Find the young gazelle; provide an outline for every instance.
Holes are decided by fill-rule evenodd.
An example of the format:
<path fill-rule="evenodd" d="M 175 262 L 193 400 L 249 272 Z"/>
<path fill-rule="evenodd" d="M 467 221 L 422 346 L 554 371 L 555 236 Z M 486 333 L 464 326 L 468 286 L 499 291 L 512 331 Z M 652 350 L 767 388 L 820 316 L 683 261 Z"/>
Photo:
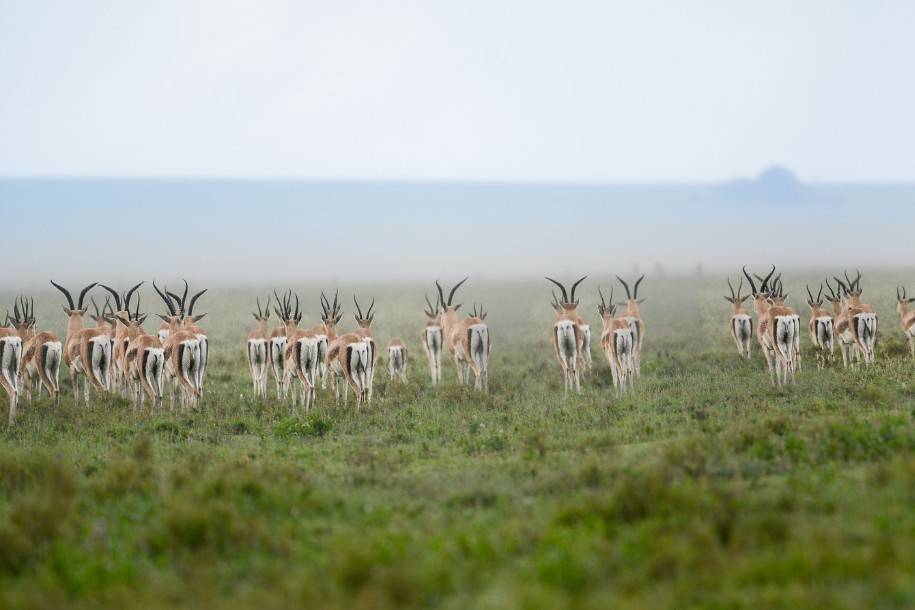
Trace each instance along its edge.
<path fill-rule="evenodd" d="M 861 280 L 861 274 L 858 270 L 856 280 L 850 280 L 846 272 L 847 287 L 836 278 L 836 280 L 844 290 L 846 295 L 846 305 L 844 314 L 854 337 L 857 353 L 863 356 L 866 365 L 873 365 L 877 330 L 877 316 L 872 306 L 861 301 L 863 291 L 860 284 Z"/>
<path fill-rule="evenodd" d="M 731 296 L 724 296 L 725 300 L 731 303 L 732 307 L 732 313 L 729 323 L 729 334 L 735 342 L 739 354 L 747 358 L 751 358 L 751 349 L 753 333 L 753 323 L 752 318 L 744 307 L 744 303 L 751 295 L 741 296 L 743 278 L 741 278 L 736 295 L 729 278 L 727 281 L 730 290 Z"/>
<path fill-rule="evenodd" d="M 556 314 L 551 333 L 553 348 L 564 377 L 564 396 L 568 396 L 569 391 L 573 389 L 576 393 L 580 393 L 580 372 L 579 367 L 580 357 L 583 341 L 583 335 L 579 324 L 581 320 L 577 312 L 579 301 L 575 299 L 575 291 L 578 285 L 584 280 L 586 276 L 573 283 L 570 296 L 566 289 L 560 282 L 548 277 L 545 278 L 560 288 L 562 296 L 561 302 L 556 296 L 554 291 L 552 305 Z"/>
<path fill-rule="evenodd" d="M 252 315 L 257 322 L 257 328 L 249 333 L 246 344 L 247 348 L 247 359 L 255 396 L 262 398 L 267 398 L 268 341 L 267 336 L 267 325 L 269 321 L 270 312 L 269 308 L 270 303 L 268 295 L 266 308 L 262 309 L 258 298 L 256 299 L 257 313 L 252 312 Z"/>
<path fill-rule="evenodd" d="M 319 360 L 318 339 L 316 333 L 309 329 L 297 329 L 303 315 L 299 307 L 299 298 L 295 294 L 295 310 L 291 306 L 292 290 L 282 304 L 282 319 L 285 325 L 287 343 L 285 355 L 284 368 L 286 376 L 284 385 L 290 388 L 293 408 L 297 406 L 298 402 L 295 386 L 291 385 L 292 377 L 300 382 L 300 395 L 307 414 L 315 399 Z"/>
<path fill-rule="evenodd" d="M 915 360 L 915 311 L 909 311 L 909 304 L 915 301 L 915 297 L 907 298 L 905 287 L 897 287 L 897 312 L 900 317 L 900 324 L 903 332 L 907 340 L 911 355 Z"/>
<path fill-rule="evenodd" d="M 388 346 L 388 368 L 390 380 L 398 379 L 405 383 L 407 382 L 407 364 L 408 352 L 406 347 L 400 339 L 395 338 L 391 340 Z"/>
<path fill-rule="evenodd" d="M 646 275 L 642 274 L 636 281 L 631 294 L 628 285 L 618 276 L 616 276 L 617 280 L 623 285 L 627 295 L 627 309 L 619 315 L 620 317 L 627 321 L 632 331 L 633 339 L 633 362 L 635 378 L 640 379 L 640 369 L 642 348 L 644 339 L 645 329 L 645 324 L 641 316 L 640 309 L 640 305 L 646 299 L 638 299 L 637 293 L 639 285 Z"/>
<path fill-rule="evenodd" d="M 437 385 L 441 380 L 441 355 L 443 344 L 443 337 L 439 307 L 438 299 L 433 307 L 426 294 L 425 299 L 429 309 L 423 309 L 427 319 L 426 325 L 422 332 L 421 341 L 429 363 L 432 386 Z"/>
<path fill-rule="evenodd" d="M 22 387 L 26 392 L 30 403 L 32 399 L 32 379 L 37 381 L 38 398 L 40 398 L 42 386 L 47 389 L 50 397 L 58 404 L 60 399 L 59 374 L 60 365 L 63 355 L 63 347 L 58 337 L 52 333 L 44 331 L 34 334 L 30 329 L 27 333 L 19 332 L 20 337 L 25 338 L 22 346 L 21 371 Z M 36 321 L 34 317 L 34 301 L 29 309 L 22 300 L 23 312 L 22 323 L 34 329 Z"/>
<path fill-rule="evenodd" d="M 75 399 L 79 398 L 78 381 L 78 374 L 84 374 L 84 401 L 88 405 L 90 397 L 89 387 L 93 386 L 100 390 L 107 390 L 110 383 L 110 374 L 112 339 L 110 331 L 104 324 L 94 328 L 85 328 L 84 317 L 88 309 L 83 307 L 85 295 L 98 283 L 92 283 L 81 291 L 76 306 L 68 290 L 51 280 L 52 284 L 67 297 L 69 307 L 62 307 L 68 317 L 67 334 L 64 356 L 64 361 L 69 369 Z"/>
<path fill-rule="evenodd" d="M 453 287 L 446 301 L 441 285 L 435 281 L 442 309 L 441 316 L 445 343 L 452 355 L 459 384 L 469 384 L 469 372 L 473 371 L 475 378 L 474 388 L 488 392 L 489 359 L 491 352 L 490 334 L 487 326 L 480 317 L 458 318 L 457 311 L 462 304 L 453 305 L 453 298 L 457 289 L 468 279 L 466 277 Z"/>
<path fill-rule="evenodd" d="M 601 345 L 610 367 L 615 390 L 617 397 L 621 396 L 627 389 L 631 388 L 633 372 L 633 357 L 634 343 L 630 324 L 626 320 L 614 318 L 616 307 L 613 303 L 613 291 L 611 287 L 610 302 L 605 302 L 601 289 L 598 287 L 600 302 L 598 306 L 598 311 L 602 319 Z"/>
<path fill-rule="evenodd" d="M 173 302 L 167 291 L 162 292 L 153 281 L 153 286 L 168 309 L 168 315 L 158 316 L 169 325 L 169 336 L 163 345 L 166 376 L 173 381 L 169 386 L 170 408 L 174 406 L 174 390 L 178 388 L 182 406 L 195 406 L 200 396 L 200 377 L 201 353 L 200 342 L 196 334 L 185 327 L 186 319 L 183 309 L 179 310 Z"/>
<path fill-rule="evenodd" d="M 834 352 L 834 319 L 823 307 L 824 303 L 823 296 L 823 286 L 821 283 L 816 299 L 807 285 L 806 289 L 809 297 L 807 303 L 811 311 L 809 325 L 809 331 L 812 343 L 815 347 L 818 368 L 823 368 L 826 364 L 831 363 Z"/>

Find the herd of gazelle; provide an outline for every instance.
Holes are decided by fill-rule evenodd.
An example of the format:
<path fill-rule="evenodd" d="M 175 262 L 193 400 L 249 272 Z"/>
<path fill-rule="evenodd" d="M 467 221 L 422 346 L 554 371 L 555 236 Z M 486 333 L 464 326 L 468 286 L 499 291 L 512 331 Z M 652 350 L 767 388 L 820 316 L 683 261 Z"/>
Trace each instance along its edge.
<path fill-rule="evenodd" d="M 121 294 L 109 286 L 101 285 L 110 294 L 101 311 L 92 299 L 95 315 L 90 314 L 85 296 L 99 284 L 93 283 L 81 289 L 77 301 L 66 288 L 52 281 L 52 285 L 64 295 L 66 300 L 63 310 L 67 318 L 66 335 L 63 342 L 51 332 L 37 330 L 33 304 L 20 296 L 0 333 L 0 381 L 10 397 L 9 424 L 15 419 L 20 392 L 31 401 L 33 386 L 40 396 L 44 388 L 57 403 L 60 397 L 60 363 L 68 367 L 74 397 L 79 398 L 81 376 L 83 400 L 89 405 L 91 393 L 117 393 L 131 399 L 138 408 L 147 397 L 161 407 L 166 386 L 171 387 L 170 398 L 174 404 L 174 390 L 179 388 L 181 404 L 194 406 L 202 393 L 206 372 L 208 341 L 206 332 L 196 324 L 206 314 L 194 315 L 194 305 L 207 290 L 199 291 L 188 301 L 187 282 L 182 296 L 154 287 L 167 306 L 168 315 L 159 315 L 165 324 L 155 336 L 147 333 L 141 328 L 148 315 L 140 313 L 139 295 L 131 312 L 131 300 L 142 282 Z M 93 320 L 91 327 L 85 319 L 87 315 Z"/>
<path fill-rule="evenodd" d="M 68 289 L 51 282 L 65 297 L 66 335 L 63 341 L 52 332 L 36 330 L 34 302 L 19 296 L 0 331 L 0 383 L 10 397 L 9 422 L 14 420 L 21 393 L 31 402 L 33 391 L 46 391 L 55 402 L 60 402 L 60 363 L 67 365 L 74 397 L 79 398 L 81 376 L 83 399 L 88 405 L 92 392 L 120 393 L 140 407 L 147 397 L 160 408 L 167 389 L 173 405 L 177 390 L 181 406 L 194 406 L 203 394 L 209 347 L 207 332 L 197 324 L 206 314 L 194 315 L 194 306 L 206 289 L 190 297 L 186 281 L 182 296 L 152 284 L 167 309 L 156 335 L 147 333 L 142 326 L 148 315 L 140 313 L 139 283 L 122 293 L 101 284 L 109 294 L 101 310 L 91 298 L 95 314 L 90 314 L 86 298 L 97 282 L 83 288 L 75 301 Z M 321 292 L 321 322 L 306 329 L 299 328 L 302 318 L 298 296 L 289 291 L 282 297 L 273 292 L 279 325 L 270 330 L 271 297 L 252 314 L 258 325 L 247 337 L 247 359 L 256 397 L 267 397 L 269 371 L 273 374 L 277 396 L 309 409 L 314 403 L 318 384 L 325 388 L 330 377 L 336 402 L 347 401 L 350 388 L 358 405 L 371 402 L 377 351 L 372 331 L 374 299 L 364 313 L 355 296 L 354 330 L 343 335 L 336 331 L 344 312 L 335 294 L 332 302 Z M 792 383 L 800 366 L 800 316 L 787 302 L 781 278 L 774 266 L 764 278 L 743 268 L 736 293 L 728 278 L 732 311 L 727 329 L 741 356 L 751 358 L 754 333 L 774 384 Z M 833 277 L 835 289 L 827 278 L 815 293 L 807 286 L 810 315 L 808 330 L 819 368 L 831 363 L 838 343 L 844 366 L 873 363 L 878 319 L 873 307 L 862 300 L 861 272 L 854 279 Z M 491 340 L 484 310 L 476 306 L 463 318 L 453 298 L 466 277 L 447 293 L 437 280 L 435 301 L 426 296 L 426 324 L 420 336 L 434 386 L 442 382 L 442 353 L 446 347 L 453 360 L 458 382 L 475 388 L 487 391 Z M 644 274 L 630 287 L 622 278 L 616 277 L 626 292 L 626 303 L 614 303 L 598 286 L 599 310 L 603 326 L 600 341 L 618 395 L 628 391 L 639 374 L 645 330 L 638 293 Z M 580 392 L 582 373 L 591 373 L 591 327 L 579 316 L 576 289 L 587 278 L 581 277 L 567 290 L 562 283 L 547 277 L 561 292 L 552 292 L 555 318 L 550 335 L 563 376 L 565 393 Z M 387 346 L 388 377 L 406 382 L 409 353 L 404 342 L 394 337 Z M 915 355 L 915 312 L 903 286 L 897 289 L 897 310 L 913 359 Z M 756 325 L 744 303 L 752 296 Z M 744 277 L 750 285 L 750 294 L 743 295 Z"/>
<path fill-rule="evenodd" d="M 600 302 L 598 309 L 602 322 L 601 347 L 608 361 L 616 393 L 620 395 L 632 387 L 633 378 L 639 378 L 642 346 L 645 332 L 645 324 L 641 316 L 640 305 L 645 299 L 638 299 L 638 288 L 643 279 L 644 274 L 635 281 L 631 293 L 628 283 L 616 276 L 626 291 L 626 309 L 617 317 L 617 304 L 613 303 L 613 292 L 611 288 L 609 301 L 605 301 L 602 289 L 598 287 Z M 560 289 L 561 299 L 553 292 L 552 306 L 556 314 L 551 333 L 554 351 L 564 377 L 564 391 L 567 396 L 571 389 L 579 393 L 581 372 L 589 373 L 592 367 L 590 326 L 579 316 L 577 309 L 580 303 L 575 294 L 576 288 L 586 277 L 581 278 L 572 284 L 568 292 L 563 284 L 551 278 L 546 278 Z"/>
<path fill-rule="evenodd" d="M 273 309 L 281 324 L 268 333 L 270 296 L 264 308 L 256 298 L 257 312 L 251 312 L 258 325 L 247 337 L 246 346 L 247 360 L 255 395 L 266 399 L 268 370 L 273 371 L 277 398 L 291 400 L 294 407 L 301 403 L 307 411 L 314 404 L 318 382 L 325 388 L 329 376 L 337 404 L 341 398 L 346 403 L 351 389 L 359 406 L 372 400 L 377 350 L 371 326 L 374 320 L 374 298 L 365 312 L 354 295 L 354 320 L 356 325 L 352 332 L 339 334 L 337 327 L 343 314 L 336 292 L 332 302 L 321 292 L 321 323 L 305 330 L 297 328 L 302 318 L 299 297 L 289 290 L 282 298 L 274 291 L 276 303 Z M 426 295 L 426 325 L 422 332 L 422 344 L 428 358 L 433 385 L 441 382 L 441 354 L 446 345 L 453 358 L 459 383 L 469 385 L 471 371 L 474 376 L 474 388 L 484 391 L 488 389 L 489 356 L 491 347 L 485 312 L 477 306 L 466 318 L 460 318 L 457 312 L 461 305 L 452 302 L 465 278 L 450 290 L 447 300 L 440 284 L 436 282 L 438 297 L 434 305 Z M 408 350 L 402 339 L 394 338 L 387 344 L 389 378 L 405 382 L 407 378 Z"/>
<path fill-rule="evenodd" d="M 801 365 L 800 352 L 800 317 L 795 309 L 785 304 L 788 295 L 784 292 L 780 274 L 776 277 L 774 265 L 766 277 L 755 276 L 760 283 L 758 288 L 744 266 L 742 272 L 750 284 L 751 294 L 742 296 L 743 278 L 741 278 L 736 294 L 729 278 L 730 296 L 723 297 L 733 305 L 728 329 L 740 355 L 749 359 L 754 331 L 752 318 L 743 303 L 752 296 L 754 309 L 757 319 L 755 334 L 773 382 L 778 385 L 792 383 Z M 863 361 L 865 365 L 873 364 L 877 330 L 877 315 L 872 306 L 862 301 L 861 273 L 852 279 L 845 273 L 845 281 L 833 276 L 837 288 L 832 287 L 828 278 L 824 282 L 828 295 L 823 293 L 824 285 L 820 284 L 815 297 L 809 286 L 806 287 L 810 312 L 808 331 L 816 353 L 817 365 L 821 368 L 832 362 L 836 343 L 838 343 L 844 366 Z M 915 358 L 915 315 L 908 313 L 908 305 L 912 300 L 906 298 L 904 288 L 897 288 L 897 310 L 913 356 Z M 823 306 L 827 299 L 831 305 L 831 311 Z"/>

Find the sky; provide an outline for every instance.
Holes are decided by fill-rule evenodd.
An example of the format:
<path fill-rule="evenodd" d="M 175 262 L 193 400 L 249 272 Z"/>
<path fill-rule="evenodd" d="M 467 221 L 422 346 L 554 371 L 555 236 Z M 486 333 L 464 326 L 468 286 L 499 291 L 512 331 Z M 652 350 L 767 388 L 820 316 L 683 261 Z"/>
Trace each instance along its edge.
<path fill-rule="evenodd" d="M 712 182 L 754 174 L 771 163 L 780 163 L 810 182 L 915 182 L 915 137 L 914 2 L 842 1 L 544 2 L 523 0 L 280 2 L 91 0 L 78 2 L 0 0 L 0 176 L 93 176 L 270 177 L 543 182 Z"/>

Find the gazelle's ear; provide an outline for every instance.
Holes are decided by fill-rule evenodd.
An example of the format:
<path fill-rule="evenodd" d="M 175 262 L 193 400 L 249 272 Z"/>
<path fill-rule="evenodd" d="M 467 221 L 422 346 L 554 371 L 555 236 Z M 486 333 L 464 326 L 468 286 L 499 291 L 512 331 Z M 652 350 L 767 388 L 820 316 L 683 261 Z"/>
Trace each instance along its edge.
<path fill-rule="evenodd" d="M 915 297 L 914 297 L 907 299 L 907 302 L 910 303 L 915 302 Z"/>
<path fill-rule="evenodd" d="M 161 314 L 156 314 L 160 319 L 167 323 L 169 323 L 171 322 L 169 318 L 168 317 Z"/>
<path fill-rule="evenodd" d="M 85 315 L 88 310 L 88 307 L 78 310 L 81 315 Z"/>
<path fill-rule="evenodd" d="M 148 314 L 145 314 L 138 318 L 137 323 L 138 325 L 142 325 L 146 320 L 148 316 Z"/>
<path fill-rule="evenodd" d="M 67 307 L 62 305 L 62 309 L 65 314 L 69 316 L 70 315 L 72 310 L 68 309 Z"/>
<path fill-rule="evenodd" d="M 453 307 L 454 312 L 455 311 L 457 311 L 462 305 L 463 304 L 459 304 Z"/>
<path fill-rule="evenodd" d="M 208 313 L 203 313 L 203 314 L 192 316 L 192 319 L 195 323 L 204 318 L 207 314 Z"/>
<path fill-rule="evenodd" d="M 122 315 L 117 315 L 117 320 L 122 324 L 125 326 L 130 326 L 130 322 L 129 319 L 125 319 Z"/>
<path fill-rule="evenodd" d="M 252 315 L 255 320 L 260 321 L 260 317 L 256 313 L 252 312 Z"/>
<path fill-rule="evenodd" d="M 723 298 L 727 301 L 733 304 L 734 303 L 734 299 L 730 298 L 732 297 L 724 296 Z"/>
<path fill-rule="evenodd" d="M 637 303 L 640 304 L 644 303 L 646 300 L 646 298 L 642 298 L 637 300 Z"/>

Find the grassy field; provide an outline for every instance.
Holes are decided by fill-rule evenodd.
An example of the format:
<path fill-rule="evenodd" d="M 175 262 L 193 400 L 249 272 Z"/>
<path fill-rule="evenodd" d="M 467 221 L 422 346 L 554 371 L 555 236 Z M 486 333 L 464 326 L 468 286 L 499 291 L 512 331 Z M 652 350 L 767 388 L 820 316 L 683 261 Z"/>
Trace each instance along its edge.
<path fill-rule="evenodd" d="M 915 373 L 893 311 L 895 274 L 865 274 L 865 296 L 881 313 L 876 365 L 868 370 L 816 369 L 804 328 L 805 366 L 795 386 L 776 390 L 769 383 L 761 356 L 742 362 L 727 335 L 724 278 L 648 278 L 642 286 L 647 333 L 642 382 L 633 394 L 615 401 L 606 362 L 595 348 L 595 374 L 584 380 L 582 395 L 562 400 L 562 377 L 551 351 L 548 283 L 466 284 L 457 300 L 485 303 L 494 344 L 489 396 L 455 386 L 453 366 L 446 362 L 443 387 L 432 389 L 418 337 L 424 321 L 422 287 L 357 287 L 359 296 L 377 297 L 376 335 L 381 345 L 398 335 L 413 349 L 409 385 L 388 384 L 380 369 L 372 408 L 334 407 L 330 391 L 319 392 L 318 407 L 307 417 L 274 400 L 254 401 L 243 358 L 255 292 L 212 289 L 199 304 L 212 340 L 207 394 L 199 412 L 135 413 L 123 399 L 108 397 L 84 409 L 67 392 L 59 409 L 45 400 L 22 406 L 15 429 L 0 431 L 0 606 L 29 608 L 222 607 L 393 608 L 910 608 L 915 606 Z M 40 325 L 63 332 L 59 293 L 36 294 Z M 583 310 L 598 334 L 595 277 L 583 284 Z M 805 276 L 788 273 L 786 287 L 799 309 Z M 317 318 L 317 288 L 302 286 L 308 320 Z M 351 286 L 344 286 L 345 328 L 351 328 Z M 143 302 L 153 306 L 152 288 L 143 287 Z"/>

